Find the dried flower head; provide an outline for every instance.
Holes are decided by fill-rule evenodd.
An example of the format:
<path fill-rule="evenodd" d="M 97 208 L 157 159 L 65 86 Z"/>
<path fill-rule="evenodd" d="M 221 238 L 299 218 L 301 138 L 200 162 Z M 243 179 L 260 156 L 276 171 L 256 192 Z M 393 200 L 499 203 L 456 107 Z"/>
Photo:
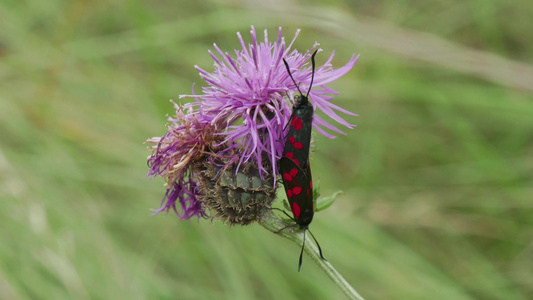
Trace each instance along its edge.
<path fill-rule="evenodd" d="M 167 182 L 167 192 L 160 211 L 167 211 L 172 207 L 184 220 L 194 216 L 206 216 L 206 210 L 214 211 L 218 217 L 229 218 L 230 223 L 248 223 L 259 215 L 261 206 L 269 208 L 276 188 L 277 161 L 281 156 L 284 144 L 285 128 L 292 111 L 291 99 L 298 90 L 287 72 L 282 59 L 286 60 L 291 67 L 292 76 L 302 91 L 307 89 L 311 80 L 310 53 L 317 48 L 318 43 L 304 53 L 291 49 L 299 31 L 295 35 L 290 44 L 286 45 L 280 28 L 275 42 L 270 42 L 265 29 L 263 42 L 258 42 L 255 29 L 251 28 L 252 43 L 247 45 L 241 35 L 237 33 L 242 49 L 234 51 L 235 57 L 213 45 L 218 55 L 208 51 L 214 61 L 214 69 L 212 73 L 195 66 L 207 84 L 199 95 L 180 95 L 180 98 L 195 98 L 193 102 L 180 106 L 176 105 L 176 118 L 169 120 L 168 133 L 161 138 L 148 139 L 148 143 L 156 143 L 148 160 L 151 176 L 163 176 Z M 358 57 L 353 56 L 346 65 L 338 69 L 333 69 L 330 63 L 333 57 L 333 52 L 325 64 L 316 68 L 313 89 L 308 93 L 315 110 L 319 109 L 336 122 L 348 128 L 354 127 L 336 113 L 340 112 L 350 115 L 356 115 L 331 103 L 335 91 L 325 85 L 345 75 L 355 64 Z M 254 196 L 253 209 L 257 211 L 257 215 L 251 215 L 241 210 L 250 209 L 248 200 L 239 199 L 238 205 L 227 212 L 227 198 L 220 204 L 213 204 L 213 194 L 235 197 L 221 190 L 229 187 L 220 182 L 222 177 L 229 180 L 228 169 L 236 175 L 249 176 L 250 183 L 260 178 L 263 183 L 248 192 L 253 193 L 259 192 L 269 195 L 265 198 Z M 313 126 L 317 131 L 330 138 L 334 137 L 324 129 L 344 133 L 339 129 L 315 114 Z M 177 212 L 176 204 L 179 199 L 182 213 Z M 267 191 L 263 182 L 268 182 L 271 186 Z M 210 164 L 220 167 L 214 170 Z M 228 188 L 241 188 L 235 185 Z"/>
<path fill-rule="evenodd" d="M 192 175 L 192 165 L 203 160 L 207 153 L 216 150 L 215 144 L 218 144 L 213 130 L 208 123 L 202 121 L 201 116 L 190 112 L 186 115 L 180 106 L 174 103 L 176 114 L 175 118 L 167 118 L 171 125 L 167 125 L 168 132 L 162 137 L 157 137 L 146 140 L 149 143 L 157 144 L 150 147 L 153 151 L 152 155 L 148 159 L 149 171 L 148 175 L 152 177 L 159 176 L 164 177 L 167 182 L 167 191 L 163 202 L 163 206 L 155 212 L 167 211 L 171 208 L 183 219 L 188 219 L 194 216 L 206 216 L 199 200 L 196 187 L 197 185 Z M 179 199 L 183 214 L 179 213 L 176 207 L 176 203 Z"/>

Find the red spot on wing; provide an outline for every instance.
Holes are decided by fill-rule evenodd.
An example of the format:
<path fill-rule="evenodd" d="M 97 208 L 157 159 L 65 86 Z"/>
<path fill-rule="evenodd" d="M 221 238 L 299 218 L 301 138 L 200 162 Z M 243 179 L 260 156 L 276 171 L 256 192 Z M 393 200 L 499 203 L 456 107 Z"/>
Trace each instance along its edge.
<path fill-rule="evenodd" d="M 292 192 L 290 189 L 286 191 L 288 198 L 292 198 L 293 194 L 292 196 Z"/>
<path fill-rule="evenodd" d="M 290 152 L 288 152 L 284 154 L 284 156 L 289 158 L 293 160 L 295 163 L 295 164 L 299 166 L 300 164 L 298 160 L 294 158 L 294 153 Z"/>
<path fill-rule="evenodd" d="M 307 189 L 307 196 L 309 196 L 309 191 L 311 190 Z"/>
<path fill-rule="evenodd" d="M 291 177 L 295 177 L 297 175 L 298 171 L 298 169 L 296 168 L 294 168 L 290 170 L 290 175 Z"/>
<path fill-rule="evenodd" d="M 310 183 L 310 188 L 313 189 L 313 185 L 311 180 Z"/>
<path fill-rule="evenodd" d="M 294 148 L 297 149 L 303 149 L 303 147 L 302 143 L 298 142 L 294 143 Z"/>
<path fill-rule="evenodd" d="M 295 124 L 293 125 L 296 131 L 299 131 L 302 127 L 302 120 L 298 118 L 299 119 L 296 119 L 293 123 Z"/>
<path fill-rule="evenodd" d="M 297 186 L 293 188 L 292 189 L 292 193 L 295 195 L 297 195 L 301 193 L 302 189 L 302 188 Z"/>
<path fill-rule="evenodd" d="M 298 119 L 296 115 L 294 115 L 291 121 L 291 126 L 293 126 L 294 128 L 296 120 Z"/>
<path fill-rule="evenodd" d="M 285 180 L 291 182 L 294 176 L 292 176 L 288 173 L 284 173 L 283 176 L 283 180 Z"/>
<path fill-rule="evenodd" d="M 290 142 L 294 144 L 295 140 L 294 136 L 290 136 L 289 139 Z"/>
<path fill-rule="evenodd" d="M 297 203 L 293 203 L 292 206 L 292 211 L 295 218 L 298 218 L 300 216 L 301 210 L 298 204 Z"/>

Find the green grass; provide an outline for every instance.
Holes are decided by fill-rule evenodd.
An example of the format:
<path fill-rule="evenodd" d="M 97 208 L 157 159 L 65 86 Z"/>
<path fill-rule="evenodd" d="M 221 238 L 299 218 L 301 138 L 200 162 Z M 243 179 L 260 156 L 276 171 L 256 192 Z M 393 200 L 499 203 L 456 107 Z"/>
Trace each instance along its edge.
<path fill-rule="evenodd" d="M 250 24 L 260 32 L 266 27 L 273 38 L 279 25 L 290 40 L 296 28 L 303 29 L 295 47 L 307 50 L 316 40 L 327 53 L 317 58 L 319 64 L 335 49 L 334 66 L 343 65 L 354 52 L 362 55 L 354 70 L 332 86 L 341 93 L 334 101 L 361 116 L 349 120 L 359 127 L 331 141 L 317 134 L 313 156 L 313 177 L 320 180 L 323 195 L 341 189 L 345 192 L 331 208 L 316 215 L 312 228 L 328 259 L 366 299 L 531 299 L 533 295 L 533 85 L 533 40 L 529 38 L 533 4 L 526 1 L 342 1 L 293 4 L 284 3 L 264 4 L 223 1 L 210 2 L 68 1 L 22 3 L 7 0 L 0 8 L 0 299 L 344 299 L 342 292 L 305 256 L 302 272 L 297 272 L 298 247 L 256 225 L 230 228 L 218 222 L 179 221 L 173 214 L 150 216 L 150 208 L 157 208 L 164 194 L 163 180 L 148 180 L 144 139 L 164 133 L 165 114 L 173 114 L 169 100 L 190 92 L 193 83 L 203 85 L 193 64 L 209 70 L 213 64 L 207 52 L 215 41 L 226 52 L 239 46 L 235 32 L 240 31 L 247 41 Z"/>

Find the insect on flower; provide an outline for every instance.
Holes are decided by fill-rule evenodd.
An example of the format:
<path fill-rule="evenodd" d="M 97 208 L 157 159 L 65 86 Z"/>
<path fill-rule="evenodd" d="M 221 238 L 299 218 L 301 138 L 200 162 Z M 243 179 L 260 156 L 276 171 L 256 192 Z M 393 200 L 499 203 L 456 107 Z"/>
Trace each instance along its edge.
<path fill-rule="evenodd" d="M 287 43 L 280 28 L 272 40 L 264 30 L 264 39 L 259 38 L 254 27 L 250 30 L 251 40 L 248 44 L 241 34 L 236 33 L 241 47 L 227 53 L 214 44 L 214 51 L 207 51 L 213 60 L 212 71 L 195 65 L 205 83 L 200 93 L 180 95 L 180 99 L 190 99 L 189 103 L 175 104 L 176 116 L 168 119 L 167 132 L 162 136 L 148 139 L 153 153 L 148 157 L 149 176 L 165 178 L 167 191 L 158 212 L 174 211 L 182 220 L 196 217 L 221 219 L 230 224 L 246 225 L 259 220 L 265 210 L 270 210 L 280 174 L 277 163 L 290 152 L 294 153 L 298 162 L 306 165 L 306 177 L 295 176 L 303 183 L 312 185 L 308 160 L 310 137 L 305 137 L 299 132 L 293 134 L 295 150 L 302 145 L 302 151 L 285 151 L 286 124 L 295 120 L 289 131 L 302 127 L 304 132 L 310 134 L 312 125 L 316 131 L 329 138 L 335 138 L 329 131 L 345 134 L 333 124 L 336 123 L 349 128 L 355 127 L 338 114 L 356 115 L 330 102 L 336 92 L 326 85 L 343 76 L 352 69 L 358 59 L 355 55 L 343 66 L 334 70 L 331 63 L 334 53 L 321 65 L 313 66 L 313 73 L 307 65 L 310 53 L 319 51 L 317 43 L 304 53 L 292 48 L 300 30 Z M 309 90 L 305 98 L 301 92 L 293 108 L 287 100 L 287 95 L 304 86 L 309 87 L 311 78 L 316 89 Z M 312 121 L 307 121 L 301 113 L 310 114 Z M 314 110 L 324 112 L 323 116 L 313 115 Z M 296 162 L 283 163 L 283 168 Z M 287 73 L 287 65 L 293 69 Z M 304 207 L 299 204 L 301 212 Z"/>
<path fill-rule="evenodd" d="M 309 229 L 309 225 L 312 221 L 314 214 L 314 206 L 312 177 L 309 159 L 312 125 L 314 111 L 308 97 L 313 84 L 315 67 L 315 56 L 318 50 L 311 55 L 312 68 L 311 80 L 307 94 L 304 96 L 293 78 L 288 64 L 285 59 L 283 61 L 290 76 L 297 88 L 300 94 L 296 99 L 291 116 L 288 124 L 289 128 L 283 152 L 283 156 L 280 160 L 280 172 L 293 215 L 293 219 L 300 228 L 304 230 L 304 236 L 302 248 L 299 259 L 298 271 L 300 271 L 305 243 L 306 232 L 309 231 L 318 246 L 321 258 L 325 260 L 320 246 L 316 239 Z"/>

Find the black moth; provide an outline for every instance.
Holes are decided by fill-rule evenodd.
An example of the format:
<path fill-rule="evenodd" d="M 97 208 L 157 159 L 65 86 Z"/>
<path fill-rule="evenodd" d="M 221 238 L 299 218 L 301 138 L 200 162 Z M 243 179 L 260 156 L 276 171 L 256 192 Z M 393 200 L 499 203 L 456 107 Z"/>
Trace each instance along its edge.
<path fill-rule="evenodd" d="M 314 236 L 309 229 L 309 225 L 312 221 L 314 213 L 314 205 L 312 179 L 311 170 L 309 162 L 309 154 L 312 126 L 313 112 L 313 107 L 309 101 L 308 96 L 314 80 L 315 62 L 315 56 L 318 50 L 311 55 L 312 65 L 312 70 L 311 81 L 307 95 L 303 95 L 291 74 L 289 66 L 284 58 L 283 61 L 290 77 L 296 86 L 300 94 L 296 99 L 290 119 L 288 124 L 289 128 L 286 141 L 284 146 L 283 155 L 279 162 L 279 167 L 281 175 L 293 216 L 292 218 L 300 228 L 304 230 L 304 238 L 301 252 L 299 260 L 298 271 L 300 271 L 305 243 L 306 232 L 309 231 L 318 246 L 321 258 L 326 260 L 323 256 L 320 246 Z"/>

